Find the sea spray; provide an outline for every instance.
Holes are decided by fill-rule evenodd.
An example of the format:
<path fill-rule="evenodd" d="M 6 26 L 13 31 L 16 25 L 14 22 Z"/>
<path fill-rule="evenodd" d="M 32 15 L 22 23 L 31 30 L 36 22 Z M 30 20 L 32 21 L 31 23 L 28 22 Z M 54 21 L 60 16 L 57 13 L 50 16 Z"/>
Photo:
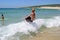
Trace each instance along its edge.
<path fill-rule="evenodd" d="M 7 25 L 9 26 L 0 27 L 0 40 L 8 40 L 9 39 L 10 40 L 14 39 L 15 40 L 19 40 L 19 36 L 13 37 L 13 35 L 18 35 L 16 33 L 26 34 L 26 35 L 31 33 L 29 32 L 37 32 L 38 29 L 43 25 L 47 27 L 48 28 L 52 27 L 56 27 L 60 26 L 60 16 L 56 16 L 58 17 L 55 17 L 47 19 L 37 19 L 34 21 L 32 22 L 34 23 L 29 23 L 25 21 L 23 21 L 18 23 Z M 13 39 L 11 39 L 11 38 L 12 38 Z"/>
<path fill-rule="evenodd" d="M 20 32 L 27 34 L 29 34 L 28 30 L 29 31 L 36 32 L 37 28 L 36 30 L 36 27 L 33 26 L 36 26 L 32 24 L 34 23 L 29 23 L 24 21 L 19 23 L 13 24 L 11 24 L 5 27 L 1 28 L 0 33 L 0 35 L 2 35 L 0 38 L 1 40 L 5 39 L 4 40 L 7 38 L 5 37 L 13 36 L 15 33 Z"/>

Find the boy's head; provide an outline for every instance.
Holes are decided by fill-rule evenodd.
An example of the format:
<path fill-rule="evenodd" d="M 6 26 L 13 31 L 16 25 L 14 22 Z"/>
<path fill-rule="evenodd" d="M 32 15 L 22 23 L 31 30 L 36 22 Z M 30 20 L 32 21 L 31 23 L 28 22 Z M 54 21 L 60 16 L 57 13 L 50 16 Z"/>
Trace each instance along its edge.
<path fill-rule="evenodd" d="M 35 12 L 35 10 L 36 9 L 32 8 L 32 12 Z"/>

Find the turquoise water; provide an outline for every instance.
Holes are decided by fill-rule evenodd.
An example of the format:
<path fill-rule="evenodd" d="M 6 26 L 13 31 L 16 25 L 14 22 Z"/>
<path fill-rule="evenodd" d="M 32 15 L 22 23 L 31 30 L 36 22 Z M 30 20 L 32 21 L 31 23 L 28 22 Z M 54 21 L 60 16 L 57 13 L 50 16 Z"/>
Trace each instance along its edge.
<path fill-rule="evenodd" d="M 24 21 L 24 18 L 31 13 L 31 8 L 0 8 L 0 40 L 22 40 L 23 37 L 26 37 L 26 35 L 32 36 L 30 32 L 32 32 L 32 34 L 34 33 L 37 33 L 38 32 L 38 29 L 40 32 L 41 30 L 39 30 L 42 27 L 43 28 L 44 25 L 46 28 L 51 28 L 51 27 L 60 27 L 60 10 L 57 9 L 41 9 L 40 8 L 38 9 L 38 8 L 35 8 L 35 13 L 36 13 L 36 20 L 33 21 L 32 23 L 28 23 L 28 22 Z M 2 26 L 2 19 L 1 19 L 1 15 L 4 14 L 5 19 L 4 19 L 4 25 Z M 25 35 L 25 34 L 27 34 Z"/>
<path fill-rule="evenodd" d="M 4 14 L 5 19 L 4 23 L 5 25 L 13 23 L 16 23 L 21 21 L 24 20 L 25 17 L 31 13 L 31 8 L 0 8 L 0 25 L 2 23 L 1 14 Z M 60 16 L 60 10 L 55 9 L 57 10 L 53 9 L 41 9 L 35 8 L 36 18 L 50 18 L 56 16 Z"/>

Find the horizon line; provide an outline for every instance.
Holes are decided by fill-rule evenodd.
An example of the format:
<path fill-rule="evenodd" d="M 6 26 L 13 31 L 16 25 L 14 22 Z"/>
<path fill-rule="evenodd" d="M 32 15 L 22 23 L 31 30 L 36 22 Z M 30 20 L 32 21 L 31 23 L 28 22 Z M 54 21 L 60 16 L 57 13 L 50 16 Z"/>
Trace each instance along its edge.
<path fill-rule="evenodd" d="M 58 5 L 56 4 L 42 4 L 44 5 L 40 4 L 42 5 L 37 5 L 31 6 L 27 6 L 15 7 L 0 7 L 3 8 L 26 8 L 31 7 L 40 6 L 51 5 Z M 59 3 L 59 5 L 60 5 L 60 4 Z"/>

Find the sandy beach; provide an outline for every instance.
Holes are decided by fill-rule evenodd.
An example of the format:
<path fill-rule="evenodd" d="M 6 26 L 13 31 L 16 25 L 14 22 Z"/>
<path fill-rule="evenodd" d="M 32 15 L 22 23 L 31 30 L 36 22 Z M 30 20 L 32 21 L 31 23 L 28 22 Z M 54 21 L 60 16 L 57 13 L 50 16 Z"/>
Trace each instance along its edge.
<path fill-rule="evenodd" d="M 40 9 L 60 9 L 60 7 L 40 7 Z"/>
<path fill-rule="evenodd" d="M 55 27 L 53 28 L 49 28 L 45 29 L 41 32 L 37 33 L 35 36 L 27 37 L 26 36 L 22 39 L 25 40 L 60 40 L 60 27 Z"/>

